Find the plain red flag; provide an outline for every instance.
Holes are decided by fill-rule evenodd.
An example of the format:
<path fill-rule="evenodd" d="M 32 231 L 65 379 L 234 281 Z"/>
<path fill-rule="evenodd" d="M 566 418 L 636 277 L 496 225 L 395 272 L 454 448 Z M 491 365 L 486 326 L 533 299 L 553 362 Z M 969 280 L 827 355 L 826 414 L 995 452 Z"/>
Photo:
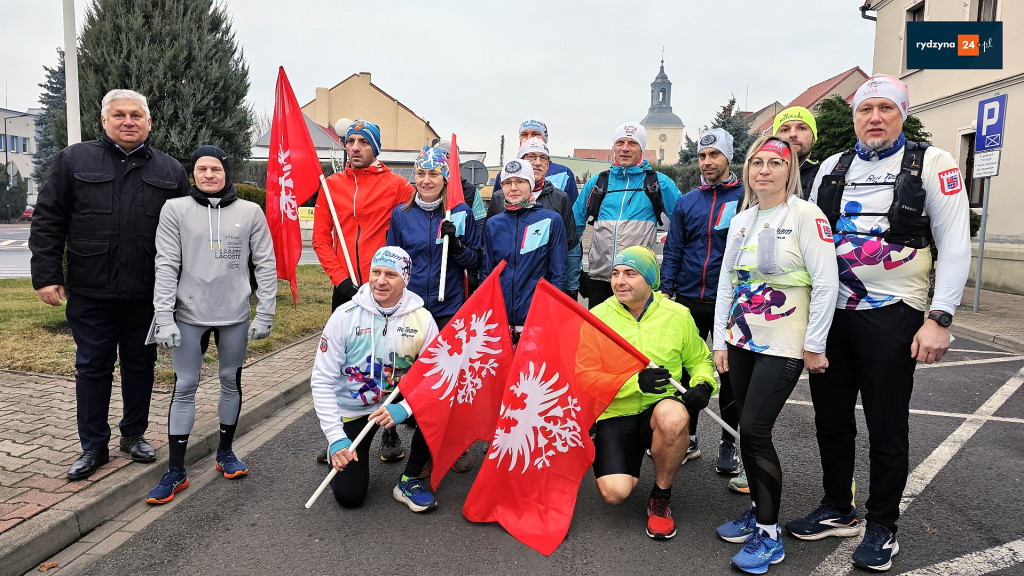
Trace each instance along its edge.
<path fill-rule="evenodd" d="M 280 66 L 276 90 L 276 95 L 268 162 L 266 196 L 266 216 L 273 240 L 277 265 L 277 278 L 289 280 L 294 302 L 297 303 L 296 266 L 301 256 L 302 243 L 298 217 L 298 206 L 305 202 L 317 191 L 322 171 L 318 157 L 304 119 L 284 70 Z"/>
<path fill-rule="evenodd" d="M 542 279 L 538 284 L 515 355 L 490 448 L 463 507 L 465 518 L 475 522 L 499 522 L 512 536 L 544 555 L 550 555 L 567 535 L 582 477 L 593 462 L 595 450 L 588 432 L 598 416 L 603 412 L 624 382 L 649 363 L 648 359 L 583 307 Z"/>
<path fill-rule="evenodd" d="M 460 203 L 464 203 L 465 201 L 461 183 L 462 182 L 456 140 L 456 135 L 453 133 L 451 137 L 449 159 L 449 174 L 447 192 L 447 206 L 444 208 L 449 211 Z"/>
<path fill-rule="evenodd" d="M 505 265 L 503 260 L 419 357 L 403 378 L 399 388 L 408 401 L 431 452 L 433 460 L 432 489 L 436 489 L 444 475 L 467 448 L 476 440 L 488 441 L 492 438 L 506 379 L 512 363 L 512 347 L 499 276 Z"/>

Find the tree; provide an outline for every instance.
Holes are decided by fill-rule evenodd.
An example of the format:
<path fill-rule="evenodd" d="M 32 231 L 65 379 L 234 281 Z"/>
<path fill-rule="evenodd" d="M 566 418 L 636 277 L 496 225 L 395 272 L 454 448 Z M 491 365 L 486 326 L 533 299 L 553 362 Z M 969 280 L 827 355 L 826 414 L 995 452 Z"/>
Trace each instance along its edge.
<path fill-rule="evenodd" d="M 823 100 L 815 107 L 818 138 L 815 142 L 812 151 L 820 160 L 853 147 L 857 140 L 854 128 L 853 115 L 851 106 L 840 95 L 834 95 Z M 905 137 L 909 140 L 930 144 L 931 134 L 927 132 L 919 118 L 910 115 L 904 123 L 903 130 Z"/>
<path fill-rule="evenodd" d="M 86 13 L 80 44 L 80 66 L 83 138 L 100 137 L 100 101 L 110 89 L 128 88 L 147 96 L 154 126 L 150 138 L 156 147 L 181 161 L 187 161 L 196 147 L 203 144 L 215 144 L 237 161 L 249 157 L 252 111 L 243 103 L 249 88 L 248 69 L 241 49 L 237 45 L 226 8 L 212 0 L 153 0 L 145 2 L 126 2 L 122 0 L 94 0 Z"/>
<path fill-rule="evenodd" d="M 15 174 L 12 178 L 8 178 L 6 167 L 0 163 L 0 219 L 7 220 L 11 220 L 16 219 L 21 216 L 27 205 L 27 184 L 20 174 Z"/>
<path fill-rule="evenodd" d="M 745 157 L 748 149 L 755 139 L 753 135 L 749 133 L 749 122 L 735 110 L 736 98 L 732 95 L 729 101 L 716 115 L 712 123 L 712 128 L 723 128 L 733 136 L 733 148 L 734 152 L 733 159 L 741 163 Z"/>
<path fill-rule="evenodd" d="M 44 90 L 39 99 L 43 111 L 36 121 L 36 151 L 33 158 L 33 170 L 31 175 L 35 182 L 42 183 L 46 173 L 57 153 L 67 145 L 66 85 L 65 78 L 65 59 L 63 50 L 57 48 L 58 62 L 54 68 L 44 67 L 46 74 L 46 80 L 38 86 Z"/>
<path fill-rule="evenodd" d="M 679 157 L 678 164 L 681 165 L 695 164 L 697 161 L 697 145 L 695 141 L 690 138 L 686 133 L 683 147 L 679 150 Z"/>

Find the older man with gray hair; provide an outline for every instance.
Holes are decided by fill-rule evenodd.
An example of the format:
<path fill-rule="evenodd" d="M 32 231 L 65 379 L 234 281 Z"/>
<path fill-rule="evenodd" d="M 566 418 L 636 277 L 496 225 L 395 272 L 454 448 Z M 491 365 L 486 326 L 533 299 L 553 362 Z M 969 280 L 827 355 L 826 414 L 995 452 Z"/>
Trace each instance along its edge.
<path fill-rule="evenodd" d="M 83 452 L 66 473 L 69 480 L 86 479 L 109 460 L 108 444 L 111 436 L 108 415 L 115 361 L 119 361 L 123 404 L 119 447 L 137 462 L 153 462 L 157 456 L 144 437 L 148 422 L 156 356 L 156 344 L 145 344 L 153 313 L 155 234 L 164 201 L 189 194 L 190 184 L 186 172 L 178 161 L 152 147 L 148 140 L 152 124 L 146 96 L 130 90 L 116 89 L 107 93 L 101 102 L 101 121 L 104 132 L 99 139 L 71 145 L 58 153 L 41 186 L 30 230 L 32 284 L 42 302 L 57 307 L 67 300 L 66 315 L 76 346 L 76 380 L 77 424 Z"/>

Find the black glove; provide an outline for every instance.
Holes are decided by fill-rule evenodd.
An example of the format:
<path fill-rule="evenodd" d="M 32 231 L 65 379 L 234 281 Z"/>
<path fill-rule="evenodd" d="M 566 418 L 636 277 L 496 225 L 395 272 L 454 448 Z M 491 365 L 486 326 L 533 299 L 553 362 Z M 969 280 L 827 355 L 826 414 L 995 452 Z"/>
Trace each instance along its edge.
<path fill-rule="evenodd" d="M 351 301 L 358 291 L 358 289 L 350 278 L 346 278 L 334 287 L 334 292 L 335 299 L 341 303 Z"/>
<path fill-rule="evenodd" d="M 581 296 L 589 300 L 589 296 L 590 278 L 588 273 L 585 269 L 580 271 L 579 284 L 578 291 Z"/>
<path fill-rule="evenodd" d="M 441 237 L 449 237 L 449 247 L 453 255 L 460 255 L 464 249 L 464 247 L 456 234 L 456 226 L 450 220 L 445 220 L 441 222 L 440 233 Z"/>
<path fill-rule="evenodd" d="M 696 385 L 688 389 L 682 396 L 682 401 L 687 408 L 692 411 L 698 411 L 702 410 L 708 406 L 713 390 L 710 384 L 706 382 L 701 382 Z"/>
<path fill-rule="evenodd" d="M 646 368 L 640 371 L 638 375 L 638 384 L 641 391 L 650 394 L 660 394 L 665 392 L 667 386 L 671 386 L 670 380 L 671 374 L 665 367 L 656 367 L 654 368 Z"/>

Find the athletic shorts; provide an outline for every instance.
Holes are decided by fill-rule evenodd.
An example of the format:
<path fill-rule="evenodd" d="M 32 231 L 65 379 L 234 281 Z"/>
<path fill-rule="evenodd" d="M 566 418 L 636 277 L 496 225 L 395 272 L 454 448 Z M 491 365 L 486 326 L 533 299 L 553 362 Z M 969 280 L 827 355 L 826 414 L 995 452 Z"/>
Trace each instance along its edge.
<path fill-rule="evenodd" d="M 653 434 L 651 420 L 656 403 L 639 414 L 615 417 L 599 420 L 595 425 L 595 458 L 593 467 L 595 478 L 612 474 L 626 474 L 639 478 L 645 452 L 651 446 Z M 658 401 L 680 401 L 673 396 Z"/>

